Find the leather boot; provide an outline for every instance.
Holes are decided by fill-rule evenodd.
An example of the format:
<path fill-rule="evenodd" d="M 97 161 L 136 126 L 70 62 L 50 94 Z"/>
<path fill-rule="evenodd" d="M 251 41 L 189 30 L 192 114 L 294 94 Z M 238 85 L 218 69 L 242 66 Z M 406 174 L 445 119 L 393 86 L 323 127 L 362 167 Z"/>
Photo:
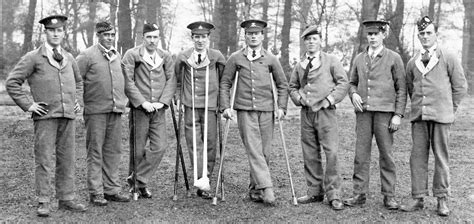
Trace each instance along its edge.
<path fill-rule="evenodd" d="M 49 204 L 50 203 L 44 202 L 40 202 L 38 205 L 37 211 L 37 215 L 40 217 L 48 217 L 50 213 Z"/>
<path fill-rule="evenodd" d="M 410 199 L 409 201 L 402 204 L 399 209 L 402 211 L 409 212 L 410 212 L 423 209 L 424 207 L 424 199 L 422 198 L 417 198 L 413 199 Z"/>
<path fill-rule="evenodd" d="M 449 216 L 450 212 L 450 211 L 447 204 L 447 197 L 438 197 L 437 212 L 439 216 Z"/>
<path fill-rule="evenodd" d="M 399 206 L 397 202 L 394 197 L 386 196 L 384 196 L 383 203 L 385 207 L 389 210 L 395 210 L 399 208 Z"/>
<path fill-rule="evenodd" d="M 344 199 L 343 202 L 345 205 L 350 206 L 361 205 L 366 203 L 366 194 L 357 194 L 352 197 L 347 199 Z"/>

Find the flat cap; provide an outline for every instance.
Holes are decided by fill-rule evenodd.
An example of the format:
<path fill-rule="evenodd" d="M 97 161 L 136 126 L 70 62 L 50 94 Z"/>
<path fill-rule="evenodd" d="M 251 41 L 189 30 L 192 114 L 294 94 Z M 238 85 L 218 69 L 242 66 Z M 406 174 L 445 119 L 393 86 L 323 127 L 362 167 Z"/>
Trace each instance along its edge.
<path fill-rule="evenodd" d="M 98 22 L 95 27 L 96 28 L 96 32 L 99 33 L 109 31 L 114 29 L 114 28 L 110 22 L 106 21 L 101 21 L 103 22 Z"/>
<path fill-rule="evenodd" d="M 66 25 L 67 17 L 62 15 L 52 15 L 39 20 L 39 23 L 44 25 L 45 28 L 55 28 L 62 27 Z"/>
<path fill-rule="evenodd" d="M 143 34 L 145 34 L 145 33 L 154 31 L 158 30 L 158 25 L 154 23 L 146 23 L 145 25 L 144 23 L 143 30 Z"/>
<path fill-rule="evenodd" d="M 248 20 L 244 21 L 240 24 L 241 27 L 245 29 L 246 32 L 256 32 L 264 30 L 267 26 L 267 24 L 265 21 L 253 19 Z"/>
<path fill-rule="evenodd" d="M 190 29 L 192 34 L 208 34 L 216 27 L 212 24 L 207 22 L 201 21 L 196 21 L 198 22 L 194 22 L 188 25 L 187 28 Z"/>
<path fill-rule="evenodd" d="M 382 20 L 367 20 L 362 23 L 365 27 L 366 32 L 375 32 L 386 31 L 387 29 L 387 25 L 389 25 L 389 22 Z"/>
<path fill-rule="evenodd" d="M 433 21 L 427 16 L 422 17 L 418 22 L 417 20 L 417 25 L 418 31 L 421 31 L 425 29 L 431 24 L 433 24 Z"/>
<path fill-rule="evenodd" d="M 314 25 L 310 25 L 306 27 L 306 28 L 301 35 L 302 40 L 303 39 L 307 36 L 314 34 L 321 34 L 319 27 L 320 26 Z"/>

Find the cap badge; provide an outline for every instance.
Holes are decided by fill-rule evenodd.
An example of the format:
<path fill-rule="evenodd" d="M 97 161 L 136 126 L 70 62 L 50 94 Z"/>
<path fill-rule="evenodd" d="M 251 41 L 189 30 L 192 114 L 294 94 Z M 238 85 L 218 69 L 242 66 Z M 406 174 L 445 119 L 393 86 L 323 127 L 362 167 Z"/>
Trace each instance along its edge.
<path fill-rule="evenodd" d="M 256 27 L 257 26 L 255 22 L 252 22 L 250 26 L 251 27 Z"/>
<path fill-rule="evenodd" d="M 58 20 L 57 19 L 53 19 L 52 18 L 51 23 L 54 24 L 58 23 Z"/>
<path fill-rule="evenodd" d="M 153 24 L 153 27 L 156 29 L 158 29 L 158 26 L 155 24 Z"/>
<path fill-rule="evenodd" d="M 424 19 L 425 22 L 430 22 L 430 19 L 426 17 Z"/>
<path fill-rule="evenodd" d="M 204 29 L 201 24 L 198 28 L 199 29 Z"/>

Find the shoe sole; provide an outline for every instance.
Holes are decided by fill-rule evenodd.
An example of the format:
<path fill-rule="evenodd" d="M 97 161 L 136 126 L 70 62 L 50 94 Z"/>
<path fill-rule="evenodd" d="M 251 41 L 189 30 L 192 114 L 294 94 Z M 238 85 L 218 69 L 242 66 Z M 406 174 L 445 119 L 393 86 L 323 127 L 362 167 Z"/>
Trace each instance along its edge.
<path fill-rule="evenodd" d="M 102 203 L 94 202 L 90 202 L 92 205 L 97 206 L 106 206 L 109 204 L 107 203 Z"/>
<path fill-rule="evenodd" d="M 49 217 L 49 214 L 44 214 L 40 213 L 42 214 L 38 213 L 37 212 L 37 216 L 40 217 Z"/>

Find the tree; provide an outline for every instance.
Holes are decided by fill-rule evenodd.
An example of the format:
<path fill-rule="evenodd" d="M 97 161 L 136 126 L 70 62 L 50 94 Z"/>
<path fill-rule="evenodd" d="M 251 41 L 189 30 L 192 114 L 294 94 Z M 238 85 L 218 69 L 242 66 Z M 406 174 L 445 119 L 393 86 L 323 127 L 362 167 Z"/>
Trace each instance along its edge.
<path fill-rule="evenodd" d="M 359 27 L 357 37 L 359 42 L 356 42 L 355 45 L 352 56 L 351 62 L 351 66 L 352 66 L 352 62 L 356 55 L 364 50 L 364 48 L 367 44 L 367 39 L 364 34 L 362 22 L 366 20 L 374 20 L 378 17 L 377 16 L 381 2 L 381 0 L 362 0 L 362 6 L 361 15 L 359 19 Z"/>
<path fill-rule="evenodd" d="M 309 12 L 311 8 L 313 0 L 300 0 L 299 2 L 299 6 L 300 10 L 298 10 L 299 12 L 299 16 L 300 28 L 299 37 L 303 33 L 306 28 L 307 25 L 310 25 Z M 302 56 L 305 52 L 304 48 L 305 50 L 304 42 L 300 40 L 300 45 L 299 43 L 300 49 L 300 56 Z"/>
<path fill-rule="evenodd" d="M 142 36 L 143 31 L 143 27 L 145 18 L 146 15 L 147 17 L 147 3 L 151 0 L 139 0 L 137 6 L 137 12 L 135 15 L 135 23 L 133 37 L 132 37 L 135 41 L 135 46 L 139 45 L 142 43 L 143 39 L 143 34 Z"/>
<path fill-rule="evenodd" d="M 119 33 L 119 37 L 117 45 L 117 49 L 122 53 L 125 53 L 128 49 L 133 48 L 134 44 L 132 37 L 131 17 L 130 0 L 120 0 L 119 3 L 118 19 Z"/>
<path fill-rule="evenodd" d="M 146 22 L 149 23 L 157 23 L 157 9 L 161 10 L 161 0 L 160 1 L 152 0 L 147 0 L 146 3 Z M 158 15 L 161 16 L 161 13 Z"/>
<path fill-rule="evenodd" d="M 390 29 L 389 34 L 385 41 L 386 47 L 395 51 L 399 53 L 405 65 L 408 61 L 410 56 L 404 46 L 404 44 L 401 40 L 402 34 L 402 29 L 404 26 L 403 22 L 404 16 L 404 0 L 396 0 L 396 6 L 393 12 L 393 0 L 388 0 L 386 14 L 385 12 L 385 17 L 390 23 Z"/>
<path fill-rule="evenodd" d="M 88 14 L 89 20 L 86 27 L 87 37 L 87 47 L 92 46 L 93 44 L 93 40 L 95 32 L 94 31 L 94 27 L 96 15 L 97 7 L 97 2 L 95 1 L 89 1 L 88 6 L 89 6 L 89 10 Z"/>
<path fill-rule="evenodd" d="M 110 0 L 109 14 L 110 18 L 111 19 L 109 19 L 111 23 L 115 28 L 116 24 L 116 17 L 118 5 L 118 0 Z"/>
<path fill-rule="evenodd" d="M 32 39 L 33 31 L 33 25 L 34 23 L 37 0 L 31 0 L 29 1 L 28 14 L 25 22 L 24 29 L 24 39 L 23 43 L 22 52 L 24 54 L 33 49 Z"/>
<path fill-rule="evenodd" d="M 264 21 L 268 21 L 268 16 L 269 0 L 263 0 L 262 9 L 262 20 Z M 268 49 L 268 33 L 266 32 L 264 32 L 264 37 L 262 45 L 264 49 Z"/>
<path fill-rule="evenodd" d="M 284 6 L 283 19 L 283 24 L 281 32 L 281 38 L 282 42 L 280 50 L 281 51 L 280 64 L 282 65 L 283 69 L 285 72 L 289 72 L 291 69 L 289 61 L 289 51 L 290 37 L 291 21 L 292 5 L 292 1 L 290 0 L 285 0 Z"/>
<path fill-rule="evenodd" d="M 163 21 L 164 17 L 163 19 L 162 5 L 162 1 L 160 0 L 156 0 L 157 9 L 158 15 L 158 24 L 160 40 L 162 47 L 162 49 L 168 49 L 167 46 L 165 36 L 165 29 Z"/>
<path fill-rule="evenodd" d="M 473 87 L 474 83 L 474 78 L 473 80 L 474 74 L 474 15 L 472 12 L 474 9 L 474 3 L 470 0 L 463 0 L 463 2 L 465 9 L 464 11 L 465 13 L 463 31 L 462 64 L 468 80 L 469 88 L 469 92 L 470 94 L 474 93 Z"/>
<path fill-rule="evenodd" d="M 237 26 L 236 21 L 238 21 L 236 10 L 236 0 L 221 0 L 216 2 L 216 10 L 218 15 L 217 17 L 221 20 L 213 20 L 218 23 L 216 24 L 220 34 L 217 45 L 219 50 L 226 56 L 228 56 L 237 49 L 238 36 L 237 33 Z"/>

